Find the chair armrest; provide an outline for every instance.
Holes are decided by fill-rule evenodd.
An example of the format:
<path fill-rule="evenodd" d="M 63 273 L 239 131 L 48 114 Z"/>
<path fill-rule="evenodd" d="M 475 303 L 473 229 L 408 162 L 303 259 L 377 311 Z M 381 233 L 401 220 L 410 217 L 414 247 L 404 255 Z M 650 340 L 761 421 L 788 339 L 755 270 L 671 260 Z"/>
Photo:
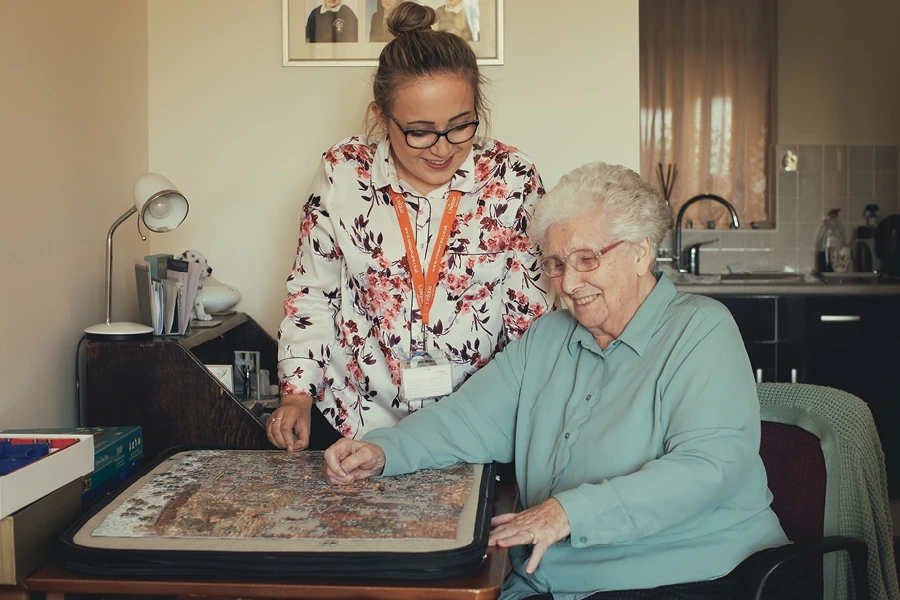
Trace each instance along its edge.
<path fill-rule="evenodd" d="M 856 600 L 869 600 L 870 594 L 867 573 L 868 549 L 866 544 L 862 540 L 843 536 L 829 536 L 813 542 L 798 542 L 771 549 L 764 553 L 754 568 L 751 577 L 751 599 L 756 600 L 762 600 L 763 589 L 772 574 L 783 565 L 798 559 L 816 555 L 823 555 L 831 552 L 847 550 L 850 558 L 856 594 Z"/>

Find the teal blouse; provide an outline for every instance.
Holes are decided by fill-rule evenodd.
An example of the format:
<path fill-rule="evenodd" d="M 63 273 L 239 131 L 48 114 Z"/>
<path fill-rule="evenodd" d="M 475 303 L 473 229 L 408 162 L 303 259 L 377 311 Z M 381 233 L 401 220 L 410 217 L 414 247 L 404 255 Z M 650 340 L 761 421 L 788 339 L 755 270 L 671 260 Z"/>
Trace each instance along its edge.
<path fill-rule="evenodd" d="M 733 318 L 723 305 L 709 298 L 678 292 L 666 275 L 658 275 L 658 282 L 619 338 L 602 351 L 591 334 L 566 311 L 547 314 L 450 396 L 388 428 L 373 430 L 363 438 L 382 447 L 386 456 L 385 476 L 465 462 L 515 461 L 521 509 L 532 507 L 553 496 L 562 504 L 568 518 L 572 535 L 549 548 L 534 575 L 524 573 L 531 546 L 516 546 L 509 551 L 513 571 L 506 580 L 501 598 L 512 600 L 550 591 L 557 598 L 574 600 L 601 590 L 645 588 L 722 577 L 753 552 L 788 542 L 771 508 L 765 470 L 759 455 L 760 428 L 759 403 L 748 357 Z"/>

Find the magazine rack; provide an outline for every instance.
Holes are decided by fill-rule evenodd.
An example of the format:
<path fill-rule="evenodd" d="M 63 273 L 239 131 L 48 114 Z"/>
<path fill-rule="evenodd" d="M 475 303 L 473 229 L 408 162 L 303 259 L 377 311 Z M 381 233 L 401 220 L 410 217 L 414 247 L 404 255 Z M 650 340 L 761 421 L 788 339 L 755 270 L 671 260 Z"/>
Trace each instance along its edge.
<path fill-rule="evenodd" d="M 140 425 L 143 429 L 144 461 L 152 459 L 164 450 L 173 446 L 189 444 L 217 444 L 253 448 L 270 448 L 263 425 L 257 418 L 263 411 L 258 405 L 249 410 L 206 368 L 204 364 L 232 364 L 235 350 L 260 351 L 260 367 L 276 373 L 277 344 L 259 325 L 243 312 L 226 317 L 215 317 L 221 322 L 215 327 L 194 327 L 192 332 L 184 336 L 155 337 L 150 341 L 85 341 L 80 368 L 80 414 L 82 426 Z"/>

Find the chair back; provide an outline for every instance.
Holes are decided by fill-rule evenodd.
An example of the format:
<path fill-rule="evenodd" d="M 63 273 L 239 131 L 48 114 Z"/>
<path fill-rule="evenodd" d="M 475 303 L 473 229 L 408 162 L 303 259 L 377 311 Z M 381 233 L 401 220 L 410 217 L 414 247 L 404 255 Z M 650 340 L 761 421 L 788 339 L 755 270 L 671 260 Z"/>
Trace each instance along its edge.
<path fill-rule="evenodd" d="M 884 456 L 871 413 L 865 403 L 851 394 L 830 388 L 803 384 L 765 383 L 758 386 L 762 424 L 760 454 L 766 468 L 769 488 L 773 496 L 772 507 L 789 539 L 796 542 L 817 540 L 827 536 L 845 536 L 862 540 L 868 545 L 868 580 L 872 598 L 898 598 L 897 572 L 894 560 L 893 535 L 884 464 Z M 849 598 L 853 593 L 852 577 L 846 552 L 831 553 L 809 567 L 817 569 L 815 579 L 822 587 L 825 598 Z"/>
<path fill-rule="evenodd" d="M 769 488 L 773 496 L 771 507 L 776 514 L 785 533 L 792 542 L 814 541 L 824 538 L 826 475 L 825 462 L 818 437 L 798 426 L 762 420 L 760 454 L 766 469 Z M 823 566 L 821 558 L 811 557 L 791 566 L 792 578 L 805 580 L 798 587 L 809 591 L 813 597 L 823 597 Z"/>
<path fill-rule="evenodd" d="M 791 541 L 811 541 L 824 538 L 825 501 L 826 481 L 827 477 L 824 458 L 818 437 L 798 426 L 768 421 L 762 421 L 760 453 L 767 472 L 768 486 L 773 495 L 772 508 L 778 517 L 786 534 Z"/>

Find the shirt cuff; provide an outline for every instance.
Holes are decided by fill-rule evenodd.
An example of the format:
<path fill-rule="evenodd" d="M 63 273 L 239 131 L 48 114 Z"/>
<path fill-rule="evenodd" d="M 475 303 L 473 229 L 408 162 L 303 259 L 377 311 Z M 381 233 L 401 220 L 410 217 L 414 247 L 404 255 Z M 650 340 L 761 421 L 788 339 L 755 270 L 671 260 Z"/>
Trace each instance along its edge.
<path fill-rule="evenodd" d="M 278 362 L 279 386 L 281 395 L 309 394 L 316 402 L 320 399 L 321 390 L 325 375 L 315 362 L 311 360 L 298 358 L 285 358 Z"/>
<path fill-rule="evenodd" d="M 374 444 L 381 448 L 385 457 L 385 464 L 381 474 L 377 477 L 387 477 L 405 473 L 401 468 L 400 452 L 396 447 L 388 438 L 384 431 L 380 428 L 371 431 L 363 436 L 362 441 Z"/>
<path fill-rule="evenodd" d="M 607 482 L 597 484 L 583 484 L 576 488 L 564 491 L 553 496 L 562 506 L 569 521 L 571 545 L 576 548 L 608 543 L 613 539 L 620 539 L 631 529 L 630 519 L 620 501 L 614 487 Z M 617 531 L 612 531 L 610 527 L 615 527 Z"/>

